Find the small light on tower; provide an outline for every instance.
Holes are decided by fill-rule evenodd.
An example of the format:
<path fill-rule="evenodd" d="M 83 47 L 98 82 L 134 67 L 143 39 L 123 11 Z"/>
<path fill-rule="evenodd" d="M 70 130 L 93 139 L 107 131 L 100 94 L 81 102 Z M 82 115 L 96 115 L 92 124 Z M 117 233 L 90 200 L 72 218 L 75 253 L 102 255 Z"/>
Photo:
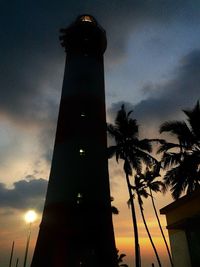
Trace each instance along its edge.
<path fill-rule="evenodd" d="M 82 112 L 81 115 L 81 117 L 85 117 L 86 116 L 85 112 Z"/>
<path fill-rule="evenodd" d="M 79 193 L 77 195 L 77 204 L 80 204 L 82 200 L 82 195 L 83 194 Z"/>
<path fill-rule="evenodd" d="M 85 150 L 81 148 L 82 149 L 79 149 L 80 156 L 84 156 L 85 154 Z"/>

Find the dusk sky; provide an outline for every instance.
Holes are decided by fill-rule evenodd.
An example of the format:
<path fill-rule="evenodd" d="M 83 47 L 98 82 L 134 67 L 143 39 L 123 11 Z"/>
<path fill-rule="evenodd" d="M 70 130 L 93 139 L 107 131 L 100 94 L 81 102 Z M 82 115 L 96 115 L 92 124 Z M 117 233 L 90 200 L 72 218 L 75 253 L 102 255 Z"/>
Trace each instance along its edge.
<path fill-rule="evenodd" d="M 95 0 L 53 1 L 41 0 L 27 1 L 23 0 L 13 1 L 0 0 L 0 23 L 1 27 L 0 42 L 0 175 L 0 267 L 8 266 L 10 249 L 13 239 L 16 244 L 14 260 L 19 256 L 22 264 L 27 232 L 27 227 L 23 217 L 25 212 L 29 209 L 35 209 L 38 213 L 38 220 L 34 223 L 30 253 L 31 258 L 41 217 L 51 162 L 65 63 L 65 53 L 59 42 L 59 29 L 67 26 L 75 20 L 78 15 L 86 13 L 94 16 L 107 33 L 108 46 L 104 56 L 105 68 L 105 82 L 107 113 L 107 120 L 112 122 L 122 103 L 126 104 L 127 110 L 134 109 L 134 114 L 141 128 L 141 138 L 164 137 L 159 135 L 159 125 L 167 120 L 185 119 L 182 109 L 192 108 L 200 97 L 200 1 L 196 0 L 122 0 Z M 128 267 L 133 267 L 132 258 L 134 253 L 130 212 L 126 204 L 128 197 L 124 176 L 121 165 L 112 160 L 110 164 L 110 179 L 112 195 L 116 200 L 112 203 L 120 209 L 120 214 L 114 217 L 114 221 L 117 245 L 121 253 L 126 253 L 125 262 L 130 263 Z M 144 205 L 148 222 L 161 256 L 163 267 L 168 267 L 169 263 L 153 215 L 148 199 Z M 156 262 L 138 212 L 138 221 L 143 260 L 143 267 L 150 267 L 151 262 Z M 155 196 L 158 209 L 172 202 L 170 194 Z M 163 227 L 167 224 L 162 214 Z"/>

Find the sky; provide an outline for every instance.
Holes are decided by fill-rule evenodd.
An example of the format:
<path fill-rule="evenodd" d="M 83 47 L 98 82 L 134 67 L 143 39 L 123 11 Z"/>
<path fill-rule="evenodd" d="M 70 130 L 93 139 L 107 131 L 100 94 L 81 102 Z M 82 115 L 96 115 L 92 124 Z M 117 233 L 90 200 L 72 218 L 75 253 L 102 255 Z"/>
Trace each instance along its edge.
<path fill-rule="evenodd" d="M 33 224 L 29 260 L 30 261 L 38 231 L 46 190 L 51 162 L 65 62 L 65 53 L 59 42 L 59 29 L 67 26 L 75 20 L 78 15 L 86 13 L 94 16 L 107 33 L 108 46 L 104 56 L 107 121 L 112 122 L 122 103 L 125 103 L 127 110 L 134 110 L 133 114 L 140 126 L 140 138 L 159 138 L 159 125 L 166 120 L 174 120 L 185 119 L 182 109 L 192 108 L 200 97 L 200 2 L 196 0 L 166 0 L 108 0 L 79 0 L 67 1 L 37 0 L 33 1 L 27 0 L 10 1 L 0 0 L 0 7 L 0 125 L 0 266 L 7 267 L 12 240 L 15 240 L 15 247 L 14 260 L 18 257 L 22 263 L 28 227 L 25 223 L 23 217 L 26 210 L 33 208 L 38 211 L 38 220 Z M 122 253 L 128 254 L 124 261 L 129 262 L 129 267 L 133 267 L 133 243 L 130 211 L 127 206 L 127 191 L 121 164 L 116 164 L 114 160 L 110 160 L 109 165 L 111 193 L 116 200 L 112 203 L 120 209 L 120 214 L 113 217 L 117 246 Z M 149 202 L 145 201 L 144 205 L 149 225 L 163 262 L 163 267 L 169 266 L 166 253 L 162 244 L 154 217 Z M 143 261 L 143 267 L 147 267 L 155 260 L 138 211 L 138 221 Z M 172 201 L 172 200 L 169 194 L 156 196 L 158 210 Z M 165 218 L 161 216 L 164 228 L 166 224 Z"/>

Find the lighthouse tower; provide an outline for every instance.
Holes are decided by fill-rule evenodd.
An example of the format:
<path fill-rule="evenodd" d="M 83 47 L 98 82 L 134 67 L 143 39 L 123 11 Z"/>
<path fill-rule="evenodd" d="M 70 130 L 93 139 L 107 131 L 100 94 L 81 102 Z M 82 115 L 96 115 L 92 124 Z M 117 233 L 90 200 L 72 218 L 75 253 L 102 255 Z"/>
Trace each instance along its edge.
<path fill-rule="evenodd" d="M 67 55 L 57 128 L 51 170 L 43 215 L 31 267 L 116 267 L 116 252 L 111 211 L 107 156 L 105 103 L 104 74 L 103 56 L 107 44 L 105 32 L 93 17 L 89 15 L 82 15 L 77 18 L 75 22 L 67 28 L 62 30 L 61 43 L 65 50 Z"/>

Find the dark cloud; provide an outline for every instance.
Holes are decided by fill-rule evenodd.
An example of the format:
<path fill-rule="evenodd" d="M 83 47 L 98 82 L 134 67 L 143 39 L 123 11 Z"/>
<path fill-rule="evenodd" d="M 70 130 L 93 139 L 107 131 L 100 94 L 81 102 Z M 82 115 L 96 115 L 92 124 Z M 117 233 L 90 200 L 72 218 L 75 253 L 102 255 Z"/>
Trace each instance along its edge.
<path fill-rule="evenodd" d="M 5 184 L 1 183 L 0 184 L 0 208 L 5 208 L 20 209 L 20 210 L 33 208 L 39 211 L 42 211 L 44 203 L 44 200 L 48 182 L 47 180 L 40 178 L 41 179 L 36 179 L 32 176 L 31 178 L 30 174 L 25 181 L 25 179 L 18 181 L 13 184 L 13 188 L 11 189 L 6 188 Z"/>
<path fill-rule="evenodd" d="M 174 72 L 173 77 L 174 78 L 162 85 L 157 85 L 156 89 L 151 88 L 152 96 L 147 99 L 142 101 L 134 107 L 134 112 L 138 119 L 145 123 L 150 124 L 152 120 L 156 122 L 162 122 L 166 120 L 176 119 L 176 116 L 180 116 L 182 109 L 189 108 L 195 105 L 196 101 L 200 98 L 200 50 L 195 50 L 190 53 L 181 59 L 180 64 Z"/>
<path fill-rule="evenodd" d="M 0 55 L 1 59 L 0 66 L 1 79 L 0 84 L 0 113 L 25 123 L 31 122 L 40 123 L 45 120 L 52 120 L 55 116 L 58 105 L 61 88 L 64 65 L 64 52 L 60 46 L 58 40 L 58 30 L 62 27 L 69 25 L 74 19 L 78 15 L 84 12 L 93 14 L 107 31 L 109 43 L 107 58 L 120 58 L 126 52 L 126 43 L 130 33 L 137 25 L 147 20 L 164 21 L 169 19 L 178 18 L 197 17 L 199 2 L 194 0 L 189 5 L 187 0 L 175 1 L 136 1 L 128 0 L 122 1 L 118 0 L 108 1 L 59 1 L 59 3 L 52 1 L 23 1 L 10 3 L 5 1 L 1 2 L 0 21 L 1 25 L 0 46 L 1 44 Z"/>
<path fill-rule="evenodd" d="M 198 99 L 200 99 L 200 50 L 195 50 L 185 56 L 181 60 L 179 65 L 174 71 L 172 79 L 163 84 L 155 86 L 151 84 L 145 87 L 145 90 L 148 89 L 151 96 L 145 100 L 140 102 L 134 106 L 131 103 L 123 102 L 114 103 L 108 111 L 112 119 L 116 114 L 116 113 L 120 108 L 122 104 L 125 104 L 127 111 L 134 110 L 134 115 L 138 122 L 146 127 L 154 127 L 167 120 L 179 119 L 182 115 L 182 109 L 185 109 L 193 107 Z"/>
<path fill-rule="evenodd" d="M 52 159 L 54 144 L 55 137 L 56 131 L 56 124 L 54 124 L 54 126 L 47 128 L 41 131 L 39 141 L 40 145 L 43 149 L 42 148 L 43 154 L 40 156 L 50 165 Z"/>

